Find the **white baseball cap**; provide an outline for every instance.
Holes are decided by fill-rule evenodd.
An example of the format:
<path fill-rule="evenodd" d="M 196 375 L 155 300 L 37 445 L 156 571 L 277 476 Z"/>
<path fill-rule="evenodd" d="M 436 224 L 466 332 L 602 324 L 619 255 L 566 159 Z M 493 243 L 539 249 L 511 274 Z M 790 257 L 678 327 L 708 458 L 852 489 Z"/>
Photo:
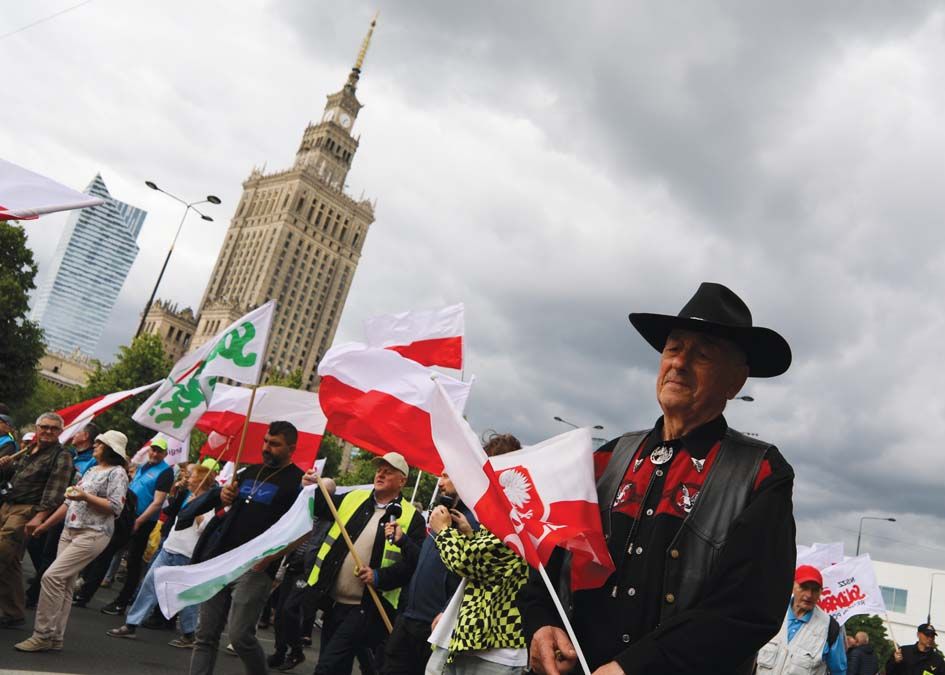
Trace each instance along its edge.
<path fill-rule="evenodd" d="M 394 452 L 388 452 L 381 456 L 373 458 L 374 464 L 377 465 L 384 463 L 388 464 L 402 473 L 406 476 L 409 474 L 409 467 L 404 457 L 400 453 Z"/>

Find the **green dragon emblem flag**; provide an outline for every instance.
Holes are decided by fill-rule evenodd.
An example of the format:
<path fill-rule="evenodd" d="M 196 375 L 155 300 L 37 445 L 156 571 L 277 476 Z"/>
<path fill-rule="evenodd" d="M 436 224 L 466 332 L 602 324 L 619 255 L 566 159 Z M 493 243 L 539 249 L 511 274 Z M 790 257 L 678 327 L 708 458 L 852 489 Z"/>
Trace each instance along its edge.
<path fill-rule="evenodd" d="M 183 441 L 208 407 L 218 377 L 242 383 L 258 384 L 275 308 L 275 301 L 270 301 L 235 321 L 195 351 L 188 354 L 179 360 L 154 394 L 138 408 L 132 417 L 137 423 Z"/>

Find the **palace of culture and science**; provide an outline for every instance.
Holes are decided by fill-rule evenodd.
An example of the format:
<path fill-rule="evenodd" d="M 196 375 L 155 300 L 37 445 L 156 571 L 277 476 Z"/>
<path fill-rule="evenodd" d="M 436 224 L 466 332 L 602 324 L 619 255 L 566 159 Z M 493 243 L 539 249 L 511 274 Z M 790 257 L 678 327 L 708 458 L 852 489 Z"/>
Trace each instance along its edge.
<path fill-rule="evenodd" d="M 376 20 L 376 16 L 363 42 L 354 65 L 342 89 L 328 96 L 322 119 L 306 127 L 292 167 L 269 175 L 255 168 L 243 184 L 243 192 L 201 302 L 197 317 L 166 302 L 155 302 L 145 319 L 145 331 L 159 334 L 170 357 L 176 358 L 208 340 L 237 318 L 272 298 L 278 302 L 266 360 L 267 372 L 287 374 L 300 369 L 303 389 L 315 390 L 318 362 L 332 343 L 368 231 L 374 219 L 374 206 L 367 200 L 356 201 L 344 192 L 346 177 L 360 141 L 352 132 L 362 106 L 355 93 Z"/>

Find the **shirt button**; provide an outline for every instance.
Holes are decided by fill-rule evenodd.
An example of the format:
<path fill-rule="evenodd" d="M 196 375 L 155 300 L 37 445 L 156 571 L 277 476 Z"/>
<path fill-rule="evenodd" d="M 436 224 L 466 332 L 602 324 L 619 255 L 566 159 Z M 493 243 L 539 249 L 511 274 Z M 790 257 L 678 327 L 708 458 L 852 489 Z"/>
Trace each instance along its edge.
<path fill-rule="evenodd" d="M 654 512 L 652 508 L 646 510 L 646 515 L 648 516 L 652 516 Z"/>
<path fill-rule="evenodd" d="M 635 588 L 630 587 L 627 591 L 628 596 L 632 597 L 635 596 L 636 593 Z"/>
<path fill-rule="evenodd" d="M 674 559 L 678 559 L 680 556 L 680 551 L 676 549 L 672 549 L 670 552 L 670 557 Z"/>
<path fill-rule="evenodd" d="M 624 643 L 626 644 L 630 642 L 630 636 L 627 634 L 623 634 L 621 638 Z"/>
<path fill-rule="evenodd" d="M 643 548 L 638 546 L 635 550 L 635 553 L 638 555 L 642 554 L 643 550 Z"/>
<path fill-rule="evenodd" d="M 674 594 L 670 593 L 669 593 L 665 595 L 665 601 L 670 604 L 674 603 L 675 602 L 675 598 Z"/>
<path fill-rule="evenodd" d="M 659 469 L 655 472 L 658 477 L 662 477 L 663 475 L 663 471 L 660 469 Z"/>

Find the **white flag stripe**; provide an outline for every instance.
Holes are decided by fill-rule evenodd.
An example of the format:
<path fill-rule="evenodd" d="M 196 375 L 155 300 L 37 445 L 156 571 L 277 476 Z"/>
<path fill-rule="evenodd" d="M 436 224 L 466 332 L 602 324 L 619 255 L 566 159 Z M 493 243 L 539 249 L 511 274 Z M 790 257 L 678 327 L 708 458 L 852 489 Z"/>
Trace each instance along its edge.
<path fill-rule="evenodd" d="M 383 348 L 393 346 L 407 345 L 417 341 L 464 336 L 464 305 L 460 303 L 434 310 L 409 311 L 372 317 L 365 321 L 365 338 L 368 346 Z"/>
<path fill-rule="evenodd" d="M 818 605 L 830 614 L 842 625 L 852 616 L 867 614 L 885 614 L 886 610 L 881 591 L 876 580 L 873 565 L 869 554 L 858 556 L 822 570 L 824 585 Z"/>
<path fill-rule="evenodd" d="M 438 376 L 431 403 L 431 429 L 433 440 L 443 462 L 446 474 L 454 476 L 462 476 L 462 480 L 457 480 L 454 484 L 464 503 L 473 509 L 490 487 L 490 482 L 482 467 L 490 462 L 476 434 L 453 404 L 448 394 L 440 384 Z"/>
<path fill-rule="evenodd" d="M 100 205 L 105 200 L 75 190 L 46 177 L 0 159 L 0 219 L 34 218 L 39 215 Z"/>
<path fill-rule="evenodd" d="M 323 435 L 326 423 L 326 419 L 319 404 L 317 393 L 276 386 L 257 387 L 252 414 L 252 421 L 266 423 L 281 420 L 290 422 L 300 431 Z M 245 416 L 247 412 L 252 392 L 250 388 L 218 384 L 210 401 L 207 412 L 230 412 Z"/>
<path fill-rule="evenodd" d="M 346 343 L 328 350 L 318 367 L 318 375 L 333 377 L 342 383 L 360 391 L 380 391 L 426 412 L 431 413 L 430 402 L 434 387 L 430 369 L 403 357 L 390 350 L 368 347 L 359 343 Z M 459 411 L 464 410 L 472 382 L 464 382 L 436 372 L 435 377 Z"/>

